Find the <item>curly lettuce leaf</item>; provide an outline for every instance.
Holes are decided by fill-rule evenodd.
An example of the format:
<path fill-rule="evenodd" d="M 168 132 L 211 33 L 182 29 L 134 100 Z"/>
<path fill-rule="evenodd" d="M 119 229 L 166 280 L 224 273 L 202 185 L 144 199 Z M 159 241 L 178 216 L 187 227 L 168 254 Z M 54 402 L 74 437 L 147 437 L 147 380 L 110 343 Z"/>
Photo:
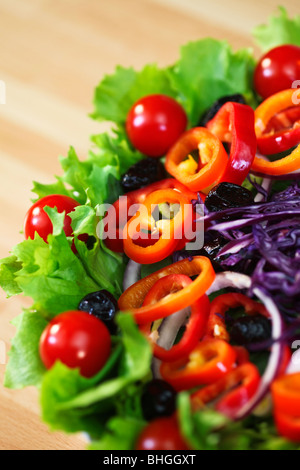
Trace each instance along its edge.
<path fill-rule="evenodd" d="M 58 182 L 46 185 L 35 182 L 32 191 L 36 193 L 39 198 L 52 194 L 58 194 L 67 195 L 75 199 L 81 204 L 85 204 L 88 200 L 94 207 L 98 204 L 106 202 L 110 197 L 117 198 L 121 191 L 119 183 L 120 175 L 120 170 L 118 156 L 111 151 L 103 148 L 103 152 L 101 158 L 92 153 L 84 160 L 80 160 L 77 155 L 75 149 L 71 147 L 66 157 L 60 157 L 60 161 L 63 171 L 63 175 L 56 178 Z"/>
<path fill-rule="evenodd" d="M 56 178 L 55 176 L 56 182 L 48 184 L 44 184 L 36 181 L 33 181 L 33 187 L 31 191 L 37 195 L 39 199 L 44 197 L 47 196 L 55 194 L 65 195 L 71 197 L 75 199 L 73 191 L 69 189 L 67 189 L 60 177 L 56 176 Z M 37 200 L 37 198 L 33 198 L 33 202 Z"/>
<path fill-rule="evenodd" d="M 18 260 L 16 256 L 12 255 L 12 256 L 7 257 L 0 260 L 0 285 L 7 295 L 9 297 L 16 295 L 22 292 L 19 286 L 15 280 L 15 275 L 21 268 L 21 264 Z"/>
<path fill-rule="evenodd" d="M 90 152 L 91 157 L 95 159 L 102 159 L 104 155 L 111 155 L 118 158 L 119 171 L 120 177 L 130 167 L 145 157 L 141 153 L 131 147 L 129 143 L 124 129 L 113 130 L 113 136 L 105 133 L 94 135 L 91 138 L 92 143 L 94 144 L 93 148 Z"/>
<path fill-rule="evenodd" d="M 242 49 L 234 53 L 229 44 L 225 41 L 219 41 L 211 38 L 207 38 L 197 41 L 191 42 L 181 48 L 181 52 L 180 59 L 170 71 L 169 75 L 173 87 L 177 92 L 177 98 L 186 111 L 189 118 L 190 127 L 196 126 L 204 112 L 218 99 L 225 95 L 240 93 L 244 95 L 249 104 L 255 104 L 255 98 L 252 86 L 252 79 L 255 62 L 252 53 L 251 49 Z"/>
<path fill-rule="evenodd" d="M 285 8 L 279 6 L 278 13 L 271 16 L 268 23 L 259 25 L 255 27 L 252 33 L 255 41 L 262 51 L 265 52 L 277 46 L 284 44 L 292 44 L 300 47 L 300 15 L 296 15 L 294 18 L 290 18 Z"/>
<path fill-rule="evenodd" d="M 22 268 L 15 273 L 15 280 L 24 295 L 33 298 L 33 308 L 44 312 L 50 317 L 67 310 L 77 308 L 79 301 L 88 293 L 98 290 L 99 286 L 88 276 L 82 263 L 72 250 L 71 245 L 63 230 L 64 213 L 58 214 L 55 209 L 45 208 L 53 223 L 53 234 L 48 235 L 48 244 L 37 235 L 34 240 L 29 239 L 22 242 L 15 247 L 12 252 L 22 264 Z"/>
<path fill-rule="evenodd" d="M 93 145 L 86 159 L 80 160 L 74 148 L 70 147 L 68 155 L 59 159 L 64 173 L 60 176 L 56 176 L 56 182 L 49 184 L 44 184 L 34 181 L 32 190 L 40 198 L 53 194 L 57 194 L 66 195 L 75 199 L 81 204 L 86 204 L 87 200 L 94 207 L 100 204 L 107 203 L 113 203 L 122 193 L 122 188 L 120 182 L 122 174 L 131 166 L 136 163 L 144 157 L 141 153 L 131 148 L 127 140 L 125 133 L 120 130 L 112 134 L 104 133 L 91 136 L 91 140 Z"/>

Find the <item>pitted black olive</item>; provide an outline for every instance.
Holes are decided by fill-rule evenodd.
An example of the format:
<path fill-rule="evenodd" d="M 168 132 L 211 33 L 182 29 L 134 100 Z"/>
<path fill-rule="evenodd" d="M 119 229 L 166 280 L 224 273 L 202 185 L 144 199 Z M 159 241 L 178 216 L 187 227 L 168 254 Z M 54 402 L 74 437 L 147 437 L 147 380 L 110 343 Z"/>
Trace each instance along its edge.
<path fill-rule="evenodd" d="M 125 174 L 122 175 L 121 180 L 121 184 L 123 189 L 125 193 L 144 187 L 150 184 L 160 180 L 166 177 L 165 169 L 162 163 L 159 159 L 149 158 L 145 158 L 130 167 Z"/>
<path fill-rule="evenodd" d="M 201 254 L 207 256 L 212 260 L 217 256 L 221 248 L 226 245 L 227 242 L 228 244 L 228 240 L 219 233 L 215 231 L 212 230 L 205 233 L 204 242 L 204 244 L 201 250 Z"/>
<path fill-rule="evenodd" d="M 159 417 L 172 415 L 176 409 L 176 392 L 171 385 L 163 380 L 159 379 L 154 379 L 146 384 L 142 394 L 141 401 L 142 409 L 145 420 L 151 420 Z"/>
<path fill-rule="evenodd" d="M 99 290 L 101 291 L 94 292 L 87 295 L 81 300 L 78 306 L 78 310 L 81 310 L 95 316 L 99 319 L 103 321 L 109 330 L 111 334 L 116 334 L 117 330 L 117 326 L 114 321 L 115 315 L 118 310 L 118 306 L 116 300 L 112 294 L 106 290 Z"/>
<path fill-rule="evenodd" d="M 253 195 L 249 190 L 241 186 L 231 183 L 223 182 L 213 187 L 205 199 L 205 205 L 208 211 L 212 212 L 221 211 L 228 208 L 237 207 L 242 207 L 248 205 L 253 204 L 254 200 Z"/>
<path fill-rule="evenodd" d="M 257 315 L 245 316 L 239 318 L 234 320 L 231 325 L 230 330 L 230 337 L 233 342 L 239 345 L 245 345 L 259 342 L 267 340 L 271 338 L 271 321 L 262 315 L 258 314 Z"/>

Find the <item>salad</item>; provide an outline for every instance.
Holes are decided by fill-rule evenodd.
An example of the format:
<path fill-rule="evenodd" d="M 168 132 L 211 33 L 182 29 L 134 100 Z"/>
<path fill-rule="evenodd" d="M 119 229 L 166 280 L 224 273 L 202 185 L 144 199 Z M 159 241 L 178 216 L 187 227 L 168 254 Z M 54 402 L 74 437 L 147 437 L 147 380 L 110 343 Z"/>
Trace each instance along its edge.
<path fill-rule="evenodd" d="M 91 136 L 91 149 L 86 159 L 80 161 L 73 146 L 61 160 L 62 175 L 47 185 L 34 181 L 35 197 L 25 217 L 24 238 L 0 264 L 0 284 L 8 297 L 22 294 L 32 299 L 32 305 L 14 319 L 16 332 L 11 344 L 4 385 L 12 389 L 33 386 L 39 388 L 42 418 L 53 431 L 84 432 L 88 437 L 87 448 L 97 450 L 291 450 L 300 448 L 300 359 L 297 349 L 300 344 L 300 269 L 299 258 L 300 196 L 300 102 L 298 90 L 300 83 L 300 16 L 291 19 L 283 7 L 265 24 L 255 28 L 253 37 L 261 50 L 261 57 L 256 59 L 251 49 L 233 50 L 227 42 L 208 38 L 183 45 L 177 62 L 164 68 L 149 64 L 139 71 L 118 66 L 113 74 L 105 76 L 95 89 L 93 119 L 111 122 L 111 131 Z"/>

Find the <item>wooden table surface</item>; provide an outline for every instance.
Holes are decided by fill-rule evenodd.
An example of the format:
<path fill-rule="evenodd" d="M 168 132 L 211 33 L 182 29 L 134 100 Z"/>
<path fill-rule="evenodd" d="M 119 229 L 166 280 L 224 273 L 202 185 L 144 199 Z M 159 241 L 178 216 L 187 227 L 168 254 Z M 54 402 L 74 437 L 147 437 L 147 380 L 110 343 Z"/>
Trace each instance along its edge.
<path fill-rule="evenodd" d="M 167 65 L 177 59 L 179 46 L 188 41 L 207 36 L 229 40 L 234 47 L 252 47 L 251 30 L 257 24 L 264 22 L 269 15 L 276 10 L 278 2 L 272 0 L 244 2 L 237 0 L 114 0 L 0 0 L 0 81 L 6 85 L 6 104 L 0 104 L 0 258 L 7 256 L 11 247 L 23 239 L 19 232 L 22 227 L 24 215 L 30 204 L 32 180 L 48 183 L 53 182 L 53 174 L 61 174 L 57 156 L 66 154 L 70 145 L 74 146 L 80 156 L 84 158 L 89 147 L 89 136 L 104 129 L 89 118 L 94 87 L 105 73 L 112 72 L 116 64 L 132 65 L 138 68 L 149 62 L 157 62 L 161 65 Z M 39 414 L 38 394 L 34 388 L 14 391 L 3 388 L 4 365 L 0 364 L 0 450 L 15 449 L 85 449 L 85 442 L 81 435 L 67 435 L 50 432 L 40 419 Z M 2 290 L 0 296 L 0 340 L 8 352 L 14 331 L 10 321 L 29 301 L 19 298 L 6 299 Z M 297 14 L 298 0 L 287 0 L 283 2 L 291 15 Z"/>

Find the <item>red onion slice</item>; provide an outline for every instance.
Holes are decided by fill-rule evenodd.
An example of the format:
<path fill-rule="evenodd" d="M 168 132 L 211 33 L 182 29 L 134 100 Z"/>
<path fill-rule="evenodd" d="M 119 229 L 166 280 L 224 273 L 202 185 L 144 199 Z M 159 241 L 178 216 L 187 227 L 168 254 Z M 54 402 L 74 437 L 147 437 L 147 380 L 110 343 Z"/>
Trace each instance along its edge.
<path fill-rule="evenodd" d="M 261 185 L 264 190 L 268 192 L 269 192 L 272 183 L 272 179 L 267 177 L 265 177 L 262 182 Z M 257 193 L 257 194 L 254 199 L 254 203 L 263 202 L 264 198 L 264 195 L 261 193 Z"/>
<path fill-rule="evenodd" d="M 249 276 L 235 272 L 231 271 L 227 271 L 217 274 L 213 283 L 207 291 L 206 294 L 209 295 L 215 292 L 224 288 L 230 287 L 238 289 L 249 289 L 251 285 L 251 279 Z"/>
<path fill-rule="evenodd" d="M 270 354 L 267 366 L 262 377 L 258 388 L 255 394 L 237 413 L 234 419 L 240 419 L 244 418 L 250 414 L 267 394 L 271 383 L 276 378 L 282 357 L 284 345 L 281 341 L 275 341 L 270 350 Z M 255 288 L 253 291 L 257 298 L 261 300 L 270 315 L 272 324 L 272 339 L 277 340 L 282 335 L 283 329 L 283 322 L 279 311 L 272 299 L 268 296 L 259 288 Z"/>
<path fill-rule="evenodd" d="M 172 314 L 167 317 L 163 320 L 161 325 L 158 330 L 158 335 L 157 344 L 167 350 L 168 350 L 172 347 L 174 343 L 180 327 L 184 325 L 186 321 L 190 314 L 190 308 L 188 307 Z M 160 371 L 161 360 L 154 357 L 152 363 L 152 368 L 153 378 L 161 378 Z"/>
<path fill-rule="evenodd" d="M 190 308 L 188 307 L 172 314 L 165 318 L 162 323 L 158 330 L 159 336 L 158 341 L 157 339 L 157 344 L 167 350 L 169 350 L 173 345 L 180 329 L 186 322 L 190 314 Z"/>
<path fill-rule="evenodd" d="M 124 273 L 123 283 L 123 287 L 124 291 L 140 279 L 142 265 L 133 261 L 134 260 L 129 260 Z"/>
<path fill-rule="evenodd" d="M 255 394 L 236 414 L 233 418 L 235 420 L 243 419 L 251 413 L 265 396 L 268 393 L 270 384 L 275 378 L 279 368 L 284 346 L 281 341 L 273 343 L 270 351 L 270 355 L 268 363 L 260 382 L 260 384 Z M 208 295 L 221 289 L 229 287 L 240 289 L 248 289 L 251 285 L 251 278 L 246 275 L 228 271 L 216 275 L 215 281 L 207 292 Z M 283 329 L 283 322 L 279 311 L 272 299 L 259 288 L 254 288 L 253 292 L 256 296 L 265 306 L 270 316 L 272 324 L 272 339 L 276 340 L 282 335 Z"/>

